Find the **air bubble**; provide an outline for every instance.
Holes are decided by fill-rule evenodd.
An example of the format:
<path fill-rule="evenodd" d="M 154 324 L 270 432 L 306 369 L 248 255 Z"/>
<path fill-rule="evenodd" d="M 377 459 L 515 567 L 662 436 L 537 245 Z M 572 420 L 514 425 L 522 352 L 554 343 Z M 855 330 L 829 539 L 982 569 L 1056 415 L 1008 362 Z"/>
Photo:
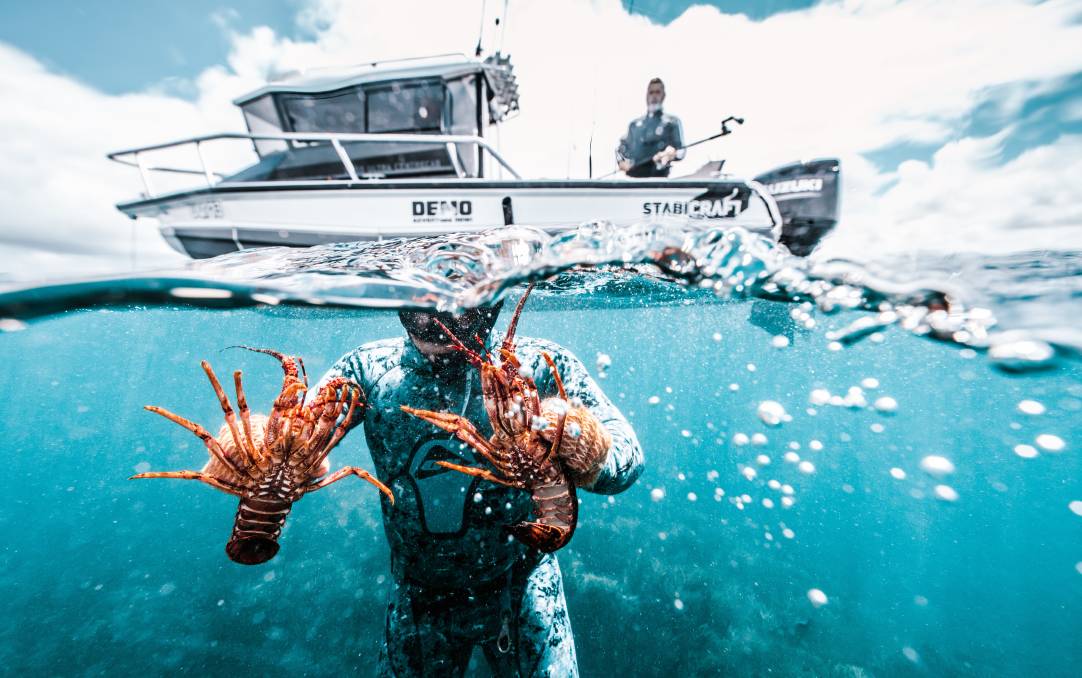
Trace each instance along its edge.
<path fill-rule="evenodd" d="M 1034 446 L 1023 444 L 1019 444 L 1014 447 L 1014 453 L 1020 457 L 1027 459 L 1031 459 L 1038 456 L 1038 451 Z"/>
<path fill-rule="evenodd" d="M 928 455 L 921 460 L 920 464 L 920 468 L 930 475 L 941 477 L 952 473 L 956 470 L 954 464 L 943 456 L 935 455 Z"/>
<path fill-rule="evenodd" d="M 934 487 L 934 494 L 938 499 L 949 502 L 954 502 L 958 500 L 959 496 L 957 492 L 951 486 L 941 484 Z"/>
<path fill-rule="evenodd" d="M 1031 415 L 1040 415 L 1045 413 L 1046 409 L 1042 403 L 1034 400 L 1023 400 L 1018 403 L 1017 408 L 1020 412 Z"/>
<path fill-rule="evenodd" d="M 1041 434 L 1036 437 L 1036 442 L 1038 446 L 1050 452 L 1059 452 L 1063 450 L 1065 446 L 1065 443 L 1062 438 L 1052 434 Z"/>
<path fill-rule="evenodd" d="M 813 607 L 818 608 L 828 603 L 828 599 L 825 593 L 821 590 L 816 588 L 811 588 L 806 594 Z"/>
<path fill-rule="evenodd" d="M 874 407 L 878 412 L 885 414 L 892 414 L 896 412 L 898 405 L 896 400 L 889 396 L 883 396 L 875 400 Z"/>

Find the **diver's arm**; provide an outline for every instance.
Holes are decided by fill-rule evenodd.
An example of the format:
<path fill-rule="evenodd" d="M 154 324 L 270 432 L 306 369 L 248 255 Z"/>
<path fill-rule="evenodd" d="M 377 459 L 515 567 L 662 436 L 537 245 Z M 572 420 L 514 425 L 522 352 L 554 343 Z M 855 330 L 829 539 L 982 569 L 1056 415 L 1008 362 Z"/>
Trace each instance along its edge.
<path fill-rule="evenodd" d="M 536 340 L 538 350 L 549 353 L 557 367 L 569 399 L 573 406 L 579 402 L 596 417 L 613 440 L 595 481 L 581 488 L 600 494 L 617 494 L 628 488 L 642 473 L 644 462 L 643 452 L 634 430 L 620 411 L 609 399 L 590 375 L 581 361 L 567 350 L 551 342 Z M 551 372 L 546 363 L 542 360 L 535 371 L 535 380 L 544 395 L 553 395 L 556 391 Z"/>

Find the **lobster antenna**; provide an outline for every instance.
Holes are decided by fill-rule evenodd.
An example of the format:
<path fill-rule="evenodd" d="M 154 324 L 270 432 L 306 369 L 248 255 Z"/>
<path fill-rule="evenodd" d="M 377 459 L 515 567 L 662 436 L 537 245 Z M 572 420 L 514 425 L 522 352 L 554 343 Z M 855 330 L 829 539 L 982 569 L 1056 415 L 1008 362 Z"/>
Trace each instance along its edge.
<path fill-rule="evenodd" d="M 532 281 L 528 286 L 524 294 L 517 304 L 505 337 L 505 342 L 512 339 L 516 331 L 518 321 L 524 306 L 529 296 L 535 285 Z"/>

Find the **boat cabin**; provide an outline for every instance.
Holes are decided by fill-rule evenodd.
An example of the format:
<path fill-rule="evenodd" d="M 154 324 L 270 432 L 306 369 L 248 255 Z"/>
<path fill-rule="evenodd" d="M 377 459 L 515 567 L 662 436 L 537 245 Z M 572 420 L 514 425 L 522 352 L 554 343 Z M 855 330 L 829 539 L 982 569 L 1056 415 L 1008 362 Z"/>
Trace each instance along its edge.
<path fill-rule="evenodd" d="M 252 135 L 293 133 L 457 135 L 482 137 L 494 126 L 514 115 L 519 110 L 517 85 L 509 57 L 496 54 L 483 60 L 454 55 L 369 64 L 346 69 L 318 70 L 282 78 L 233 101 L 242 111 L 249 131 Z M 364 179 L 419 177 L 484 177 L 485 167 L 483 149 L 470 143 L 420 144 L 391 140 L 380 142 L 343 140 L 340 145 L 354 165 L 357 177 Z M 268 181 L 347 178 L 339 151 L 330 141 L 283 139 L 253 139 L 259 162 L 228 179 L 234 181 Z"/>

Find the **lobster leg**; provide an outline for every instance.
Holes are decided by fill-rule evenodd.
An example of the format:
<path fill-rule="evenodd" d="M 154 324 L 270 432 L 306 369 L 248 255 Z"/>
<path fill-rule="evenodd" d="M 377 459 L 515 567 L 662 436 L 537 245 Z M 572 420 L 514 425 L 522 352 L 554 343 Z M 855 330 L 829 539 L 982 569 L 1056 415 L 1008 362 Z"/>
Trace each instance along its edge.
<path fill-rule="evenodd" d="M 238 401 L 238 407 L 248 448 L 251 463 L 256 464 L 258 455 L 253 441 L 250 417 L 250 411 L 248 407 L 245 394 L 242 383 L 242 372 L 238 370 L 234 372 L 234 383 Z"/>
<path fill-rule="evenodd" d="M 373 476 L 368 472 L 360 468 L 351 466 L 347 466 L 332 474 L 323 480 L 310 484 L 304 488 L 305 493 L 316 491 L 336 482 L 350 475 L 355 475 L 365 480 L 375 486 L 380 491 L 387 496 L 392 505 L 394 504 L 394 497 L 392 492 L 388 487 Z"/>
<path fill-rule="evenodd" d="M 302 382 L 294 381 L 285 386 L 274 403 L 267 423 L 264 444 L 265 450 L 269 451 L 274 461 L 280 461 L 284 455 L 285 448 L 291 440 L 292 420 L 293 411 L 296 406 L 297 394 L 306 391 Z"/>
<path fill-rule="evenodd" d="M 361 391 L 359 387 L 351 388 L 352 394 L 349 409 L 344 419 L 337 425 L 331 438 L 326 445 L 314 459 L 308 470 L 309 474 L 314 469 L 319 467 L 342 438 L 346 434 L 348 426 L 359 404 Z M 342 401 L 339 401 L 334 411 L 334 419 L 331 421 L 337 420 L 338 413 L 340 413 L 343 405 Z"/>
<path fill-rule="evenodd" d="M 560 399 L 567 400 L 567 395 L 556 365 L 551 356 L 546 352 L 542 352 L 543 357 L 549 366 L 553 375 L 558 391 Z"/>
<path fill-rule="evenodd" d="M 204 427 L 162 408 L 148 404 L 144 409 L 158 414 L 187 429 L 202 439 L 211 455 L 238 476 L 245 476 L 226 455 L 219 444 Z"/>
<path fill-rule="evenodd" d="M 175 471 L 173 472 L 153 472 L 141 473 L 130 477 L 130 479 L 165 478 L 198 480 L 227 493 L 239 496 L 244 496 L 244 489 L 225 482 L 213 477 L 199 472 L 191 471 Z"/>
<path fill-rule="evenodd" d="M 436 461 L 436 465 L 449 469 L 511 487 L 525 489 L 523 484 L 505 479 L 498 476 L 489 470 L 450 463 L 445 461 Z"/>
<path fill-rule="evenodd" d="M 553 437 L 549 452 L 546 456 L 547 459 L 556 454 L 562 442 L 563 433 L 564 434 L 567 412 L 565 411 L 559 416 L 555 433 Z M 542 355 L 548 364 L 551 370 L 561 399 L 567 401 L 566 392 L 554 361 L 548 353 L 542 351 Z"/>
<path fill-rule="evenodd" d="M 506 470 L 509 460 L 506 454 L 481 435 L 470 421 L 459 415 L 421 410 L 402 405 L 401 409 L 406 412 L 453 434 L 462 441 L 469 445 L 502 472 L 509 474 Z"/>
<path fill-rule="evenodd" d="M 226 422 L 231 434 L 238 454 L 243 461 L 243 472 L 250 477 L 254 477 L 251 467 L 252 457 L 239 434 L 233 409 L 217 377 L 207 360 L 202 360 L 201 365 L 211 383 L 222 408 Z"/>

